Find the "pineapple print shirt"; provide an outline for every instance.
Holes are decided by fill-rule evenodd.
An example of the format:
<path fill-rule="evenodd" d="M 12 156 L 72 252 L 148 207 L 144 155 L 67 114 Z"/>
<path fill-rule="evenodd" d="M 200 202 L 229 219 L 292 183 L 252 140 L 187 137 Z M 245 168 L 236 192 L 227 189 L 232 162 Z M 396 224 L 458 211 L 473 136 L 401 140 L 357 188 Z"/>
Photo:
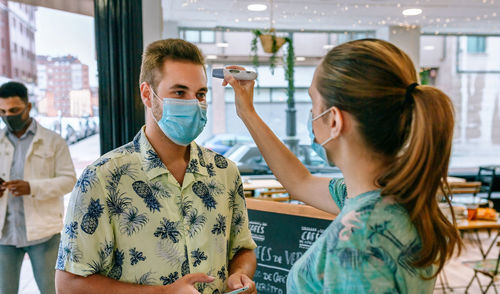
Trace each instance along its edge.
<path fill-rule="evenodd" d="M 330 193 L 341 210 L 341 212 L 320 237 L 293 266 L 289 274 L 287 282 L 287 293 L 426 293 L 432 293 L 436 279 L 424 280 L 421 276 L 430 276 L 435 273 L 436 267 L 416 268 L 411 265 L 415 254 L 420 250 L 421 245 L 417 230 L 410 220 L 406 210 L 388 197 L 381 198 L 379 190 L 368 192 L 353 198 L 347 198 L 346 188 L 342 179 L 333 179 L 330 183 Z"/>
<path fill-rule="evenodd" d="M 190 146 L 190 160 L 182 186 L 176 180 L 164 165 L 141 130 L 132 142 L 103 156 L 85 170 L 73 190 L 62 234 L 56 269 L 82 276 L 99 274 L 121 281 L 139 284 L 162 285 L 170 284 L 186 274 L 201 272 L 217 278 L 213 283 L 196 285 L 201 293 L 223 293 L 228 272 L 228 263 L 241 248 L 252 249 L 256 247 L 248 227 L 248 220 L 241 179 L 236 166 L 222 156 L 199 146 L 193 142 Z"/>

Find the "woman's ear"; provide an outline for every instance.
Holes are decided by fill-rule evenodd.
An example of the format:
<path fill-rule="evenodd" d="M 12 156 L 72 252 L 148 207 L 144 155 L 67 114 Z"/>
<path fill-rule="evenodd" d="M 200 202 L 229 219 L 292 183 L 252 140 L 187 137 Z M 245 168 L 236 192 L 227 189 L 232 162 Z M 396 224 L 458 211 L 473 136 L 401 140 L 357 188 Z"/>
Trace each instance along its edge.
<path fill-rule="evenodd" d="M 335 138 L 339 137 L 342 132 L 345 125 L 344 124 L 344 118 L 345 120 L 344 114 L 340 109 L 334 106 L 330 110 L 331 114 L 328 117 L 328 123 L 330 127 L 330 137 Z"/>
<path fill-rule="evenodd" d="M 141 98 L 143 102 L 143 104 L 149 108 L 153 107 L 152 106 L 152 103 L 151 98 L 153 94 L 149 85 L 145 82 L 143 82 L 142 84 L 141 82 L 140 88 Z"/>

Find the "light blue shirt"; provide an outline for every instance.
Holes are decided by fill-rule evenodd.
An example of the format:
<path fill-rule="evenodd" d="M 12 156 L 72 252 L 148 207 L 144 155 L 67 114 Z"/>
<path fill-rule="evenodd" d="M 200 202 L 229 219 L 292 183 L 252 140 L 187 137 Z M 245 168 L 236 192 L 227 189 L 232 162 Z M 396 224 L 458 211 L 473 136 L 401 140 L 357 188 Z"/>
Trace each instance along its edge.
<path fill-rule="evenodd" d="M 42 243 L 50 239 L 50 237 L 39 240 L 28 242 L 27 239 L 23 196 L 16 197 L 9 192 L 5 224 L 3 228 L 2 238 L 0 238 L 0 245 L 9 245 L 19 247 L 23 247 L 30 246 Z M 14 149 L 14 154 L 10 174 L 10 180 L 24 180 L 24 166 L 27 153 L 37 130 L 37 123 L 33 118 L 32 121 L 26 132 L 19 138 L 14 134 L 8 131 L 6 134 Z"/>
<path fill-rule="evenodd" d="M 341 212 L 323 234 L 293 266 L 289 274 L 287 282 L 287 294 L 322 293 L 433 293 L 435 278 L 427 280 L 421 277 L 429 277 L 435 274 L 436 268 L 432 266 L 421 268 L 417 268 L 412 265 L 421 248 L 420 237 L 406 210 L 390 197 L 381 197 L 379 190 L 364 193 L 354 198 L 347 198 L 346 188 L 342 179 L 333 179 L 330 184 L 330 192 Z"/>

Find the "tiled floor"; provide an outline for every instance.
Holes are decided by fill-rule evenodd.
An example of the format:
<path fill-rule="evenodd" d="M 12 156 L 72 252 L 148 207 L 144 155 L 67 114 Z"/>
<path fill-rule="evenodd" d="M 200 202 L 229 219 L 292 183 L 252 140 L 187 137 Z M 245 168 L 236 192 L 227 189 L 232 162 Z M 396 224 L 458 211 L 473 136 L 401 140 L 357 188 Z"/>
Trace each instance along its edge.
<path fill-rule="evenodd" d="M 472 233 L 467 233 L 463 238 L 465 246 L 464 250 L 460 256 L 453 259 L 446 265 L 445 270 L 451 288 L 453 288 L 453 292 L 446 290 L 442 290 L 439 279 L 436 286 L 435 294 L 440 293 L 465 293 L 465 289 L 472 278 L 474 273 L 472 269 L 463 264 L 464 261 L 469 261 L 480 260 L 481 256 L 478 245 L 472 241 Z M 480 232 L 480 238 L 485 250 L 495 239 L 495 234 L 488 235 L 487 232 Z M 496 259 L 498 255 L 499 249 L 495 243 L 487 259 Z M 474 281 L 469 290 L 468 293 L 481 293 L 477 281 Z M 487 285 L 490 280 L 484 276 L 480 275 L 482 285 Z M 488 293 L 496 293 L 494 289 L 490 287 Z M 500 289 L 500 285 L 497 280 L 497 288 Z"/>
<path fill-rule="evenodd" d="M 26 254 L 22 267 L 20 280 L 19 291 L 20 294 L 38 294 L 40 293 L 36 284 L 33 274 L 31 264 L 27 255 Z"/>

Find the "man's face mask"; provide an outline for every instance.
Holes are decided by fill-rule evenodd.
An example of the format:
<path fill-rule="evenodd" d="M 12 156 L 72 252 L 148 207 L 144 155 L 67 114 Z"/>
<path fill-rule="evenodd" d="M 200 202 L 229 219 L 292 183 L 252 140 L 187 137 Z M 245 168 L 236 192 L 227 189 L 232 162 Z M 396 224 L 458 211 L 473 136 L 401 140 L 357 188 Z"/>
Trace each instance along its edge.
<path fill-rule="evenodd" d="M 20 114 L 6 116 L 2 116 L 2 119 L 6 125 L 8 130 L 11 132 L 16 132 L 20 131 L 24 129 L 29 119 L 29 115 L 25 120 L 23 116 L 29 107 L 27 105 L 24 110 L 19 113 Z"/>
<path fill-rule="evenodd" d="M 167 137 L 177 145 L 186 146 L 190 144 L 203 130 L 207 121 L 207 104 L 194 99 L 190 100 L 171 98 L 164 98 L 162 99 L 150 88 L 154 96 L 162 102 L 163 108 L 162 116 L 160 120 L 156 121 L 156 118 L 154 118 L 160 128 Z"/>

